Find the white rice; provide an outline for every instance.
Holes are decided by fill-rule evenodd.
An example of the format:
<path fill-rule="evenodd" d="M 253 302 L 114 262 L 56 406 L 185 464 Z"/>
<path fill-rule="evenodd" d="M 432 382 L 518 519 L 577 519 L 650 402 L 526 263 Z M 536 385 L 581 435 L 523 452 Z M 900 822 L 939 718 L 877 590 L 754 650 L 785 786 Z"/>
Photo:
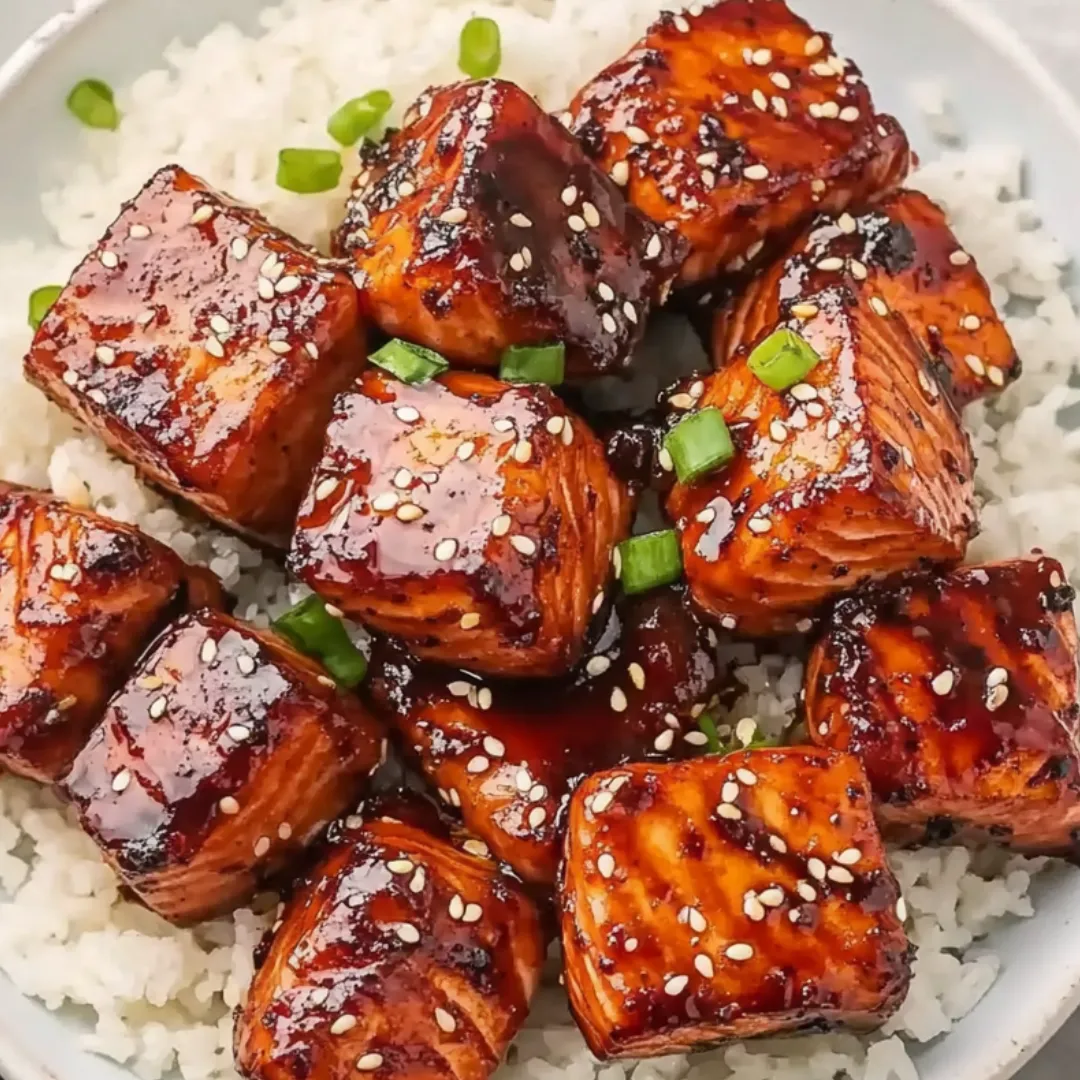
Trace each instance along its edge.
<path fill-rule="evenodd" d="M 322 145 L 324 119 L 340 101 L 377 86 L 391 89 L 401 107 L 427 84 L 453 79 L 456 36 L 466 14 L 496 14 L 504 32 L 505 70 L 554 109 L 564 104 L 577 85 L 630 43 L 655 14 L 659 0 L 623 0 L 613 21 L 609 5 L 591 0 L 557 0 L 549 21 L 520 10 L 447 0 L 291 0 L 264 13 L 258 38 L 224 24 L 193 48 L 173 45 L 163 66 L 118 95 L 125 119 L 119 136 L 87 133 L 78 165 L 65 167 L 62 184 L 42 197 L 59 243 L 47 251 L 22 242 L 0 249 L 0 476 L 53 489 L 60 495 L 143 527 L 189 559 L 210 565 L 241 598 L 240 615 L 263 620 L 291 602 L 284 577 L 243 543 L 189 523 L 65 418 L 20 378 L 27 335 L 24 298 L 42 282 L 61 281 L 126 200 L 162 164 L 175 160 L 264 211 L 284 228 L 320 244 L 338 216 L 342 193 L 297 199 L 274 187 L 275 152 L 283 145 Z M 251 951 L 267 918 L 247 909 L 193 931 L 180 931 L 120 896 L 115 878 L 54 798 L 34 785 L 8 778 L 0 780 L 0 892 L 10 897 L 0 911 L 0 967 L 21 991 L 55 1010 L 86 1006 L 95 1020 L 82 1043 L 152 1080 L 176 1068 L 187 1080 L 231 1077 L 231 1008 L 240 1002 L 251 973 Z M 968 410 L 980 462 L 983 531 L 971 558 L 1016 554 L 1038 544 L 1058 556 L 1075 576 L 1080 562 L 1080 432 L 1062 437 L 1055 416 L 1080 400 L 1066 382 L 1080 358 L 1080 326 L 1062 284 L 1066 258 L 1022 196 L 1020 155 L 1007 147 L 951 151 L 920 174 L 918 184 L 951 208 L 958 232 L 992 280 L 1026 364 L 1025 377 L 997 403 Z M 900 1013 L 874 1042 L 843 1034 L 733 1047 L 703 1055 L 598 1066 L 569 1019 L 561 992 L 552 986 L 543 993 L 499 1080 L 822 1080 L 916 1080 L 907 1044 L 935 1038 L 973 1008 L 995 979 L 1000 962 L 980 941 L 1002 918 L 1031 916 L 1028 886 L 1045 861 L 1001 857 L 991 864 L 959 849 L 893 854 L 919 951 L 911 994 Z M 745 692 L 728 719 L 752 716 L 771 729 L 789 722 L 802 676 L 798 663 L 741 648 L 728 655 Z M 919 98 L 940 136 L 956 139 L 940 88 L 923 85 Z"/>

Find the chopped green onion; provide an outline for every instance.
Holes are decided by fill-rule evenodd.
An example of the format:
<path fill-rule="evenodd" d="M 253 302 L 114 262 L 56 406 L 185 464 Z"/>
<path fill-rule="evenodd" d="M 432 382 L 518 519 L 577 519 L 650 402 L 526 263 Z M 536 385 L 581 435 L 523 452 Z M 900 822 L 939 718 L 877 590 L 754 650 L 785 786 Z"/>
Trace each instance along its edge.
<path fill-rule="evenodd" d="M 298 650 L 321 661 L 327 670 L 340 685 L 351 690 L 363 681 L 367 672 L 367 660 L 351 641 L 341 620 L 331 615 L 322 600 L 311 595 L 273 623 L 274 630 L 294 645 Z"/>
<path fill-rule="evenodd" d="M 668 530 L 634 537 L 620 544 L 618 550 L 621 563 L 620 578 L 624 591 L 628 594 L 636 594 L 677 581 L 682 575 L 682 560 L 679 539 L 675 531 Z"/>
<path fill-rule="evenodd" d="M 753 350 L 747 363 L 751 371 L 763 384 L 776 391 L 784 391 L 801 382 L 822 359 L 809 343 L 794 331 L 781 329 L 771 335 Z"/>
<path fill-rule="evenodd" d="M 113 89 L 100 80 L 88 79 L 80 82 L 70 91 L 66 104 L 70 112 L 85 125 L 97 129 L 116 130 L 119 125 L 120 115 L 115 103 Z"/>
<path fill-rule="evenodd" d="M 721 753 L 722 747 L 715 719 L 707 713 L 703 713 L 697 719 L 698 727 L 706 736 L 708 740 L 707 747 L 709 753 L 717 754 Z"/>
<path fill-rule="evenodd" d="M 289 148 L 280 150 L 276 180 L 278 186 L 288 191 L 300 194 L 313 194 L 332 190 L 338 186 L 343 172 L 343 164 L 340 154 L 334 150 Z"/>
<path fill-rule="evenodd" d="M 459 69 L 472 78 L 477 79 L 494 76 L 498 72 L 501 62 L 501 34 L 498 24 L 490 18 L 475 17 L 468 20 L 462 30 L 460 38 Z"/>
<path fill-rule="evenodd" d="M 31 328 L 36 331 L 44 320 L 49 311 L 63 292 L 63 286 L 55 285 L 47 285 L 39 288 L 32 292 L 29 299 L 29 308 L 28 321 Z"/>
<path fill-rule="evenodd" d="M 413 384 L 424 383 L 449 369 L 449 364 L 441 355 L 433 351 L 399 339 L 393 339 L 369 357 L 371 362 L 406 383 Z"/>
<path fill-rule="evenodd" d="M 562 342 L 543 346 L 513 346 L 504 351 L 501 358 L 500 371 L 500 378 L 507 382 L 528 383 L 544 383 L 550 385 L 560 385 L 565 379 L 565 369 L 566 347 Z"/>
<path fill-rule="evenodd" d="M 327 132 L 342 146 L 351 147 L 372 130 L 385 116 L 393 105 L 393 96 L 387 90 L 374 90 L 362 96 L 348 101 L 332 114 L 327 125 Z"/>
<path fill-rule="evenodd" d="M 666 437 L 664 445 L 670 455 L 680 482 L 689 484 L 729 463 L 735 457 L 735 448 L 722 413 L 714 407 L 708 407 L 682 420 Z"/>

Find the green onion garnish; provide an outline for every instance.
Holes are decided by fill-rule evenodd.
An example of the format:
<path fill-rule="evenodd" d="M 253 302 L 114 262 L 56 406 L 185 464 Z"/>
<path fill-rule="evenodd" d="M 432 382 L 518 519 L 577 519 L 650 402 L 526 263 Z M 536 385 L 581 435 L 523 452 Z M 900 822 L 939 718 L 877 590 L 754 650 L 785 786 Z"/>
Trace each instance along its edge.
<path fill-rule="evenodd" d="M 763 384 L 776 391 L 784 391 L 801 382 L 820 361 L 821 357 L 807 341 L 793 331 L 782 328 L 771 335 L 753 350 L 747 363 L 751 371 Z"/>
<path fill-rule="evenodd" d="M 47 285 L 39 288 L 32 292 L 29 299 L 29 306 L 28 321 L 31 328 L 36 331 L 44 320 L 49 311 L 63 292 L 63 286 L 55 285 Z"/>
<path fill-rule="evenodd" d="M 288 191 L 300 194 L 313 194 L 332 190 L 338 186 L 343 172 L 343 163 L 339 152 L 331 150 L 291 148 L 280 150 L 276 181 L 278 186 Z"/>
<path fill-rule="evenodd" d="M 101 80 L 88 79 L 80 82 L 70 91 L 66 104 L 70 112 L 85 125 L 97 129 L 116 130 L 119 125 L 120 115 L 115 103 L 113 89 Z"/>
<path fill-rule="evenodd" d="M 684 419 L 666 436 L 664 444 L 672 459 L 678 479 L 683 483 L 691 483 L 729 463 L 735 457 L 735 448 L 722 413 L 714 407 L 708 407 Z"/>
<path fill-rule="evenodd" d="M 364 680 L 368 667 L 367 660 L 351 641 L 341 620 L 331 615 L 318 597 L 311 595 L 274 622 L 273 629 L 290 642 L 300 651 L 321 661 L 327 670 L 341 686 L 352 689 Z"/>
<path fill-rule="evenodd" d="M 718 754 L 722 749 L 721 742 L 715 719 L 707 713 L 703 713 L 697 719 L 698 727 L 706 736 L 708 740 L 707 747 L 709 753 Z"/>
<path fill-rule="evenodd" d="M 414 384 L 421 384 L 448 370 L 449 365 L 445 358 L 433 351 L 400 339 L 393 339 L 369 357 L 371 363 L 387 371 L 405 383 Z"/>
<path fill-rule="evenodd" d="M 351 147 L 372 130 L 385 116 L 393 105 L 393 97 L 387 90 L 375 90 L 347 102 L 334 112 L 327 123 L 327 132 L 342 146 Z"/>
<path fill-rule="evenodd" d="M 620 578 L 624 591 L 628 594 L 637 594 L 677 581 L 682 575 L 682 560 L 679 539 L 675 531 L 667 530 L 630 538 L 620 544 L 618 549 L 621 562 Z"/>
<path fill-rule="evenodd" d="M 558 385 L 564 382 L 566 349 L 562 342 L 550 345 L 540 346 L 513 346 L 504 351 L 501 358 L 500 377 L 503 381 L 521 383 L 544 383 L 550 385 Z"/>
<path fill-rule="evenodd" d="M 477 79 L 494 76 L 498 72 L 501 62 L 501 35 L 498 24 L 490 18 L 475 17 L 468 20 L 462 30 L 460 38 L 459 69 L 472 78 Z"/>

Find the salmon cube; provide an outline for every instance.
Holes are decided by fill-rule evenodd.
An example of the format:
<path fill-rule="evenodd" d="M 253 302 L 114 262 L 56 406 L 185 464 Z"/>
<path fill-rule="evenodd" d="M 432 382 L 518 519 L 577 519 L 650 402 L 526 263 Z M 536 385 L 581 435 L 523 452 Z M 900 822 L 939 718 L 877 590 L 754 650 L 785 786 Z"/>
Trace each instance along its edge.
<path fill-rule="evenodd" d="M 369 313 L 383 330 L 439 351 L 457 366 L 493 367 L 507 347 L 564 342 L 569 370 L 581 376 L 615 372 L 627 367 L 653 304 L 677 272 L 682 252 L 679 239 L 653 225 L 628 206 L 619 189 L 590 162 L 575 139 L 523 90 L 508 81 L 488 80 L 445 87 L 423 96 L 406 119 L 406 126 L 367 158 L 336 240 L 338 252 L 353 259 Z"/>
<path fill-rule="evenodd" d="M 221 914 L 247 901 L 260 882 L 282 869 L 362 794 L 367 777 L 386 755 L 380 726 L 356 700 L 341 693 L 319 667 L 276 637 L 213 611 L 203 610 L 176 621 L 145 654 L 124 688 L 112 700 L 101 723 L 63 781 L 63 790 L 77 806 L 81 822 L 129 887 L 152 909 L 174 922 L 188 922 Z"/>
<path fill-rule="evenodd" d="M 458 808 L 467 827 L 526 881 L 552 885 L 561 851 L 566 804 L 580 777 L 622 761 L 660 759 L 697 752 L 705 738 L 695 719 L 713 697 L 718 679 L 713 635 L 692 613 L 684 589 L 670 588 L 622 599 L 591 656 L 571 674 L 539 691 L 535 685 L 485 680 L 465 672 L 415 662 L 402 647 L 389 643 L 377 643 L 366 687 L 447 805 Z"/>
<path fill-rule="evenodd" d="M 813 749 L 753 750 L 665 765 L 636 764 L 591 776 L 578 788 L 571 803 L 560 894 L 566 984 L 573 1012 L 593 1052 L 600 1058 L 658 1056 L 707 1047 L 721 1041 L 847 1024 L 857 1029 L 875 1028 L 899 1008 L 909 984 L 911 952 L 903 927 L 904 909 L 875 824 L 866 777 L 854 756 Z"/>
<path fill-rule="evenodd" d="M 469 852 L 473 842 L 427 828 L 426 814 L 416 814 L 413 806 L 391 803 L 384 812 L 376 805 L 332 828 L 331 845 L 316 867 L 299 882 L 278 926 L 260 951 L 255 979 L 236 1026 L 236 1061 L 241 1074 L 253 1080 L 291 1080 L 299 1075 L 316 1080 L 371 1075 L 380 1080 L 483 1080 L 494 1071 L 526 1017 L 545 956 L 545 937 L 538 912 L 518 883 L 500 873 L 493 862 Z"/>
<path fill-rule="evenodd" d="M 825 602 L 866 580 L 884 578 L 906 570 L 959 563 L 977 526 L 973 494 L 974 455 L 955 406 L 936 381 L 929 358 L 902 316 L 865 285 L 869 269 L 848 250 L 850 221 L 819 224 L 795 243 L 787 255 L 754 281 L 736 307 L 717 321 L 713 350 L 720 371 L 668 399 L 675 420 L 705 408 L 718 408 L 727 421 L 737 453 L 729 465 L 692 484 L 675 484 L 667 504 L 681 531 L 685 566 L 695 600 L 725 626 L 752 635 L 808 630 Z M 753 354 L 780 330 L 796 335 L 818 358 L 807 375 L 784 390 L 774 390 L 754 373 Z"/>
<path fill-rule="evenodd" d="M 881 828 L 901 841 L 998 840 L 1024 852 L 1080 855 L 1080 707 L 1077 695 L 1077 633 L 1073 607 L 1075 596 L 1058 561 L 1042 555 L 992 564 L 964 567 L 947 574 L 912 578 L 891 588 L 873 587 L 839 601 L 826 626 L 826 632 L 812 654 L 806 681 L 806 717 L 813 740 L 821 745 L 855 754 L 864 764 L 876 798 Z"/>
<path fill-rule="evenodd" d="M 301 511 L 290 560 L 292 570 L 330 603 L 377 629 L 404 638 L 417 655 L 494 674 L 546 675 L 564 672 L 579 658 L 590 619 L 611 576 L 611 555 L 630 527 L 631 500 L 626 488 L 613 477 L 598 439 L 545 385 L 509 385 L 485 375 L 454 372 L 422 385 L 407 385 L 371 367 L 337 404 L 324 455 Z"/>
<path fill-rule="evenodd" d="M 186 500 L 218 522 L 273 545 L 286 544 L 300 499 L 319 453 L 334 396 L 354 378 L 366 358 L 355 287 L 347 274 L 266 222 L 258 212 L 239 205 L 175 165 L 160 170 L 122 212 L 93 252 L 85 259 L 41 325 L 25 363 L 26 376 L 152 482 Z"/>
<path fill-rule="evenodd" d="M 690 254 L 680 272 L 683 285 L 708 280 L 721 271 L 739 271 L 818 210 L 840 210 L 894 188 L 908 173 L 911 157 L 906 137 L 893 118 L 876 114 L 871 95 L 856 66 L 835 53 L 830 36 L 818 33 L 780 0 L 727 0 L 680 13 L 665 12 L 633 48 L 584 87 L 574 99 L 566 119 L 586 150 L 625 191 L 631 204 L 657 223 L 676 230 L 689 244 Z"/>
<path fill-rule="evenodd" d="M 117 689 L 156 630 L 188 607 L 220 604 L 223 599 L 218 581 L 211 573 L 187 566 L 173 551 L 134 528 L 68 504 L 51 495 L 0 481 L 0 765 L 17 774 L 49 784 L 64 775 L 103 714 L 109 695 Z"/>

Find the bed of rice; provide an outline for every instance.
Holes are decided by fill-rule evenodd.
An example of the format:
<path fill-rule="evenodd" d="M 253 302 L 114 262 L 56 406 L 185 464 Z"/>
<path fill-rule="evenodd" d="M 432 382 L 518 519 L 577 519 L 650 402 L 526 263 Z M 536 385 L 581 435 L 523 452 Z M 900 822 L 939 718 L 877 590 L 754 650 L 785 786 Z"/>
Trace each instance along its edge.
<path fill-rule="evenodd" d="M 419 0 L 291 0 L 264 12 L 257 37 L 224 24 L 196 46 L 169 48 L 164 63 L 118 95 L 125 118 L 119 136 L 87 133 L 79 162 L 42 201 L 58 243 L 47 251 L 22 242 L 0 251 L 0 476 L 51 488 L 64 497 L 141 526 L 189 559 L 210 565 L 240 597 L 239 614 L 262 621 L 291 602 L 283 574 L 238 540 L 194 526 L 144 487 L 94 439 L 85 437 L 21 379 L 20 362 L 27 343 L 25 297 L 38 284 L 61 280 L 127 199 L 160 164 L 175 160 L 265 211 L 284 228 L 322 245 L 340 206 L 340 195 L 300 198 L 279 191 L 273 184 L 276 151 L 283 145 L 323 145 L 325 118 L 340 101 L 376 86 L 388 87 L 403 104 L 429 83 L 453 79 L 455 37 L 467 12 L 485 13 L 485 5 Z M 114 876 L 55 799 L 33 785 L 4 778 L 0 793 L 0 967 L 22 991 L 53 1009 L 76 1006 L 92 1019 L 82 1043 L 151 1080 L 177 1068 L 186 1080 L 231 1077 L 231 1014 L 251 975 L 251 953 L 274 899 L 193 931 L 180 931 L 120 897 Z M 918 184 L 951 208 L 958 232 L 991 279 L 1025 361 L 1025 377 L 994 406 L 968 411 L 980 460 L 983 532 L 971 557 L 1007 555 L 1043 545 L 1075 572 L 1080 563 L 1080 432 L 1062 437 L 1055 416 L 1080 401 L 1068 382 L 1080 349 L 1077 316 L 1062 286 L 1066 258 L 1022 195 L 1020 155 L 1006 147 L 948 151 L 919 175 Z M 960 849 L 893 853 L 919 951 L 911 993 L 902 1011 L 873 1043 L 842 1034 L 727 1048 L 704 1055 L 600 1066 L 587 1051 L 555 986 L 544 991 L 500 1075 L 501 1080 L 767 1080 L 915 1080 L 906 1041 L 935 1039 L 972 1008 L 997 977 L 998 960 L 977 942 L 1002 918 L 1031 916 L 1028 888 L 1043 861 L 999 857 L 991 863 Z M 633 40 L 656 12 L 657 0 L 623 0 L 613 22 L 609 6 L 589 0 L 556 0 L 550 19 L 499 7 L 505 47 L 504 70 L 553 108 L 562 105 L 580 82 Z M 801 675 L 799 664 L 742 646 L 728 650 L 727 658 L 745 691 L 731 717 L 754 716 L 765 726 L 783 725 L 794 711 Z M 936 91 L 922 88 L 922 101 L 948 135 L 948 118 Z"/>

